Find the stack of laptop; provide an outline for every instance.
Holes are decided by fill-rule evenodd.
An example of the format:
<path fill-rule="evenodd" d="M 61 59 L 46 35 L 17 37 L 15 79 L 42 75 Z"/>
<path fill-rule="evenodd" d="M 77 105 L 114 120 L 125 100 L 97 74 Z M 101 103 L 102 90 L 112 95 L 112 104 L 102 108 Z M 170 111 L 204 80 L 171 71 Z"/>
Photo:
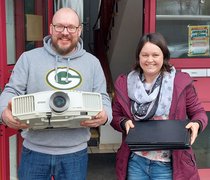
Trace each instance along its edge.
<path fill-rule="evenodd" d="M 190 122 L 187 120 L 144 120 L 146 121 L 142 121 L 134 122 L 135 127 L 130 129 L 128 134 L 126 138 L 126 142 L 131 150 L 134 151 L 139 151 L 146 150 L 144 151 L 157 150 L 166 150 L 181 149 L 185 149 L 190 148 L 190 131 L 184 127 Z"/>

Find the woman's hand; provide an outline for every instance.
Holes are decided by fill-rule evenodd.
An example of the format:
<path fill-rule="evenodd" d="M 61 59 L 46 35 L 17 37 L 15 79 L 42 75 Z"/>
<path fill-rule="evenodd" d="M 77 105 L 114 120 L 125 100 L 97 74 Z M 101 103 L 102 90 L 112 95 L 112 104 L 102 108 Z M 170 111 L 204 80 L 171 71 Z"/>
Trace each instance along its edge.
<path fill-rule="evenodd" d="M 199 123 L 195 122 L 191 122 L 187 124 L 186 128 L 191 130 L 191 145 L 194 143 L 196 138 L 197 138 L 198 132 L 200 125 L 199 127 Z"/>
<path fill-rule="evenodd" d="M 125 124 L 126 133 L 127 135 L 129 131 L 131 129 L 129 128 L 134 128 L 134 124 L 133 124 L 132 120 L 127 120 Z"/>

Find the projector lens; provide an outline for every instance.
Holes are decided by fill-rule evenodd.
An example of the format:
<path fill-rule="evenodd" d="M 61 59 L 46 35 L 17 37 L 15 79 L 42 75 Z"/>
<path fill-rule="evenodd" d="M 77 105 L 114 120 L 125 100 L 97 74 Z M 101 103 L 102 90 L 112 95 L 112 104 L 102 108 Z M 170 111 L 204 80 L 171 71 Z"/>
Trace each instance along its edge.
<path fill-rule="evenodd" d="M 61 113 L 65 111 L 69 108 L 70 101 L 69 97 L 67 93 L 60 91 L 56 91 L 58 92 L 53 93 L 50 98 L 49 105 L 52 110 L 53 111 L 57 113 Z"/>
<path fill-rule="evenodd" d="M 55 106 L 60 108 L 65 106 L 66 102 L 66 99 L 62 96 L 56 96 L 53 100 L 53 102 Z"/>

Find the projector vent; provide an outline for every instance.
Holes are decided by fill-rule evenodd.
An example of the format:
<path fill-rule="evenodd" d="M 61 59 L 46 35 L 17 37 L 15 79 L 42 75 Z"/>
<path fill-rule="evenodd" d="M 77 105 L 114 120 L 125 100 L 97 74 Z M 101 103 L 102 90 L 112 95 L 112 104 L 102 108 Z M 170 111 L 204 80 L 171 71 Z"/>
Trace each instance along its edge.
<path fill-rule="evenodd" d="M 93 94 L 83 93 L 83 99 L 84 107 L 88 109 L 95 110 L 100 110 L 102 109 L 101 98 L 100 94 Z"/>
<path fill-rule="evenodd" d="M 13 113 L 17 115 L 18 114 L 27 114 L 35 111 L 34 96 L 23 96 L 25 97 L 20 97 L 14 98 L 14 102 L 12 108 Z"/>

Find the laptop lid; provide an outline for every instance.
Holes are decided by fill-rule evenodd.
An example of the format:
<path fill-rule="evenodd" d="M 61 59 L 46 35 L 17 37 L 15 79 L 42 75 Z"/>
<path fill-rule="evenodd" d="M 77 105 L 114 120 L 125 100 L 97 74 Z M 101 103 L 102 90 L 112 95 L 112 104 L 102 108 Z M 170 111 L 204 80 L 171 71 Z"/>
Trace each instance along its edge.
<path fill-rule="evenodd" d="M 126 142 L 130 147 L 131 148 L 144 148 L 148 150 L 153 149 L 151 150 L 160 149 L 178 149 L 189 148 L 190 146 L 190 134 L 189 130 L 185 128 L 186 124 L 190 121 L 186 120 L 148 120 L 144 121 L 139 121 L 134 122 L 135 127 L 130 129 L 128 134 L 126 138 Z"/>

